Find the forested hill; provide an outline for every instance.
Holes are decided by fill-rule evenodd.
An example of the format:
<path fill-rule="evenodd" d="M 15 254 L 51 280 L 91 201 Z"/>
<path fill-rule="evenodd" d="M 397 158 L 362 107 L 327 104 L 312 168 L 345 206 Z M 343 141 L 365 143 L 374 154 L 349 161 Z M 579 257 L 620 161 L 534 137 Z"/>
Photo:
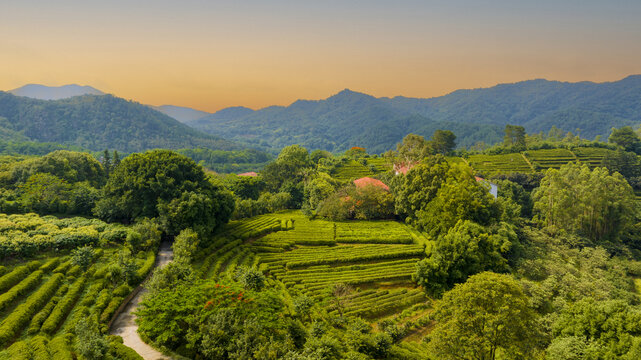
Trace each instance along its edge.
<path fill-rule="evenodd" d="M 641 75 L 635 75 L 616 82 L 602 83 L 583 82 L 575 83 L 541 80 L 535 80 L 499 85 L 486 89 L 460 90 L 441 97 L 424 99 L 402 97 L 378 98 L 346 89 L 324 100 L 313 101 L 299 100 L 286 107 L 274 106 L 256 111 L 229 111 L 225 109 L 194 122 L 196 128 L 230 139 L 278 148 L 296 143 L 312 148 L 340 151 L 356 146 L 366 147 L 371 152 L 381 152 L 391 148 L 409 132 L 429 137 L 436 128 L 455 131 L 458 145 L 469 146 L 478 141 L 493 143 L 502 139 L 503 128 L 506 124 L 523 125 L 528 132 L 548 131 L 552 126 L 575 133 L 578 127 L 581 136 L 590 139 L 598 135 L 607 136 L 611 128 L 641 123 Z"/>
<path fill-rule="evenodd" d="M 41 142 L 50 142 L 76 146 L 97 151 L 108 148 L 126 152 L 135 152 L 155 148 L 168 148 L 173 149 L 198 147 L 219 150 L 236 150 L 242 148 L 229 141 L 199 131 L 189 127 L 168 116 L 141 104 L 108 95 L 98 96 L 88 95 L 53 101 L 47 101 L 15 96 L 9 93 L 0 91 L 0 140 L 31 140 Z"/>

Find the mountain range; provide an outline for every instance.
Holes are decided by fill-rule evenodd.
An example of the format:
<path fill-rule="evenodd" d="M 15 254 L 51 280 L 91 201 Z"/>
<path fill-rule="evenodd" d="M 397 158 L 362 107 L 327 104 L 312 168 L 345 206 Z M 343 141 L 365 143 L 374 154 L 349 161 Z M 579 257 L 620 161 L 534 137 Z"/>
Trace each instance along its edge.
<path fill-rule="evenodd" d="M 58 100 L 77 96 L 88 95 L 104 95 L 105 93 L 97 89 L 90 86 L 83 86 L 72 84 L 57 87 L 53 86 L 48 86 L 37 84 L 28 84 L 21 87 L 7 91 L 15 96 L 20 96 L 43 100 Z"/>
<path fill-rule="evenodd" d="M 553 126 L 589 139 L 599 136 L 607 138 L 612 127 L 641 124 L 641 75 L 634 75 L 618 81 L 602 83 L 586 82 L 571 83 L 538 79 L 480 89 L 456 91 L 444 96 L 426 99 L 405 97 L 379 98 L 346 89 L 324 100 L 299 100 L 288 106 L 272 106 L 257 111 L 225 109 L 192 122 L 195 128 L 229 139 L 257 146 L 266 146 L 277 149 L 295 142 L 310 148 L 318 148 L 333 151 L 343 151 L 353 146 L 364 146 L 371 152 L 381 152 L 391 148 L 409 132 L 429 137 L 437 129 L 451 129 L 457 136 L 458 146 L 469 146 L 479 141 L 491 144 L 502 140 L 504 127 L 508 124 L 524 126 L 528 132 L 547 132 Z"/>
<path fill-rule="evenodd" d="M 599 136 L 608 137 L 612 127 L 641 124 L 641 75 L 633 75 L 618 81 L 601 83 L 587 82 L 572 83 L 537 79 L 480 89 L 458 90 L 444 96 L 431 98 L 387 97 L 380 98 L 346 89 L 323 100 L 298 100 L 288 106 L 272 106 L 257 110 L 241 107 L 230 107 L 211 113 L 180 106 L 166 105 L 155 107 L 124 100 L 110 95 L 86 95 L 100 90 L 72 85 L 45 90 L 43 86 L 30 85 L 11 91 L 28 97 L 55 98 L 77 93 L 84 95 L 46 103 L 0 92 L 0 127 L 0 138 L 20 136 L 39 141 L 51 141 L 83 146 L 92 149 L 108 146 L 135 151 L 151 147 L 190 147 L 201 146 L 216 149 L 237 149 L 239 144 L 276 151 L 287 145 L 300 144 L 310 149 L 322 149 L 337 152 L 356 146 L 366 147 L 370 153 L 379 153 L 390 149 L 408 133 L 415 133 L 428 137 L 437 129 L 451 130 L 456 134 L 458 146 L 470 146 L 480 141 L 490 144 L 501 141 L 505 124 L 523 125 L 529 133 L 548 131 L 554 126 L 589 139 Z M 60 113 L 74 114 L 62 121 Z"/>

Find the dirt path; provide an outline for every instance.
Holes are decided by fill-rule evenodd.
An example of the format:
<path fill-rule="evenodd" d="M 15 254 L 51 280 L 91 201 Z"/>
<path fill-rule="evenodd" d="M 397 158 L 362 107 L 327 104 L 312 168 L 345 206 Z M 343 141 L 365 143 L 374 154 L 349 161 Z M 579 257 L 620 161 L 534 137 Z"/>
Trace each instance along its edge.
<path fill-rule="evenodd" d="M 171 359 L 150 346 L 143 342 L 137 332 L 138 326 L 135 321 L 136 317 L 133 313 L 138 306 L 145 291 L 144 288 L 130 301 L 122 313 L 115 320 L 110 331 L 111 335 L 120 335 L 123 339 L 123 343 L 134 350 L 146 360 Z M 170 243 L 166 242 L 161 244 L 159 252 L 157 256 L 157 267 L 163 266 L 172 260 L 173 254 Z"/>

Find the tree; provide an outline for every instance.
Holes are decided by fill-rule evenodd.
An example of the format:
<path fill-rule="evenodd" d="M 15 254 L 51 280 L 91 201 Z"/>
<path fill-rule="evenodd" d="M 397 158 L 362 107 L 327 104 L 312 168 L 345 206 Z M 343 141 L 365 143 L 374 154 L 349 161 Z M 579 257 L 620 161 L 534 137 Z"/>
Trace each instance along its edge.
<path fill-rule="evenodd" d="M 408 134 L 403 139 L 401 143 L 397 144 L 397 163 L 410 167 L 420 162 L 432 152 L 431 146 L 429 142 L 425 140 L 422 136 L 414 134 Z"/>
<path fill-rule="evenodd" d="M 119 166 L 121 162 L 121 160 L 119 154 L 116 150 L 114 150 L 113 155 L 113 161 L 112 170 Z"/>
<path fill-rule="evenodd" d="M 456 284 L 463 282 L 471 275 L 488 270 L 500 272 L 507 270 L 507 261 L 505 256 L 517 238 L 516 234 L 510 225 L 504 223 L 500 228 L 493 231 L 470 221 L 459 221 L 448 233 L 438 238 L 428 252 L 428 257 L 418 262 L 416 268 L 416 272 L 412 278 L 431 295 L 438 296 Z"/>
<path fill-rule="evenodd" d="M 437 192 L 441 185 L 445 180 L 450 167 L 444 157 L 437 155 L 426 159 L 424 163 L 418 165 L 413 168 L 399 181 L 399 185 L 391 188 L 395 194 L 395 205 L 396 213 L 405 217 L 408 223 L 415 223 L 418 218 L 418 212 L 426 208 L 428 203 L 435 197 Z"/>
<path fill-rule="evenodd" d="M 169 150 L 154 150 L 139 154 L 133 154 L 125 158 L 120 165 L 115 168 L 103 190 L 103 197 L 96 205 L 94 213 L 101 218 L 110 221 L 131 222 L 136 219 L 145 217 L 154 218 L 164 214 L 164 228 L 171 235 L 175 235 L 184 228 L 189 226 L 210 231 L 227 222 L 233 211 L 234 202 L 231 194 L 220 185 L 209 180 L 201 167 L 192 160 Z"/>
<path fill-rule="evenodd" d="M 257 200 L 261 193 L 265 189 L 266 185 L 262 177 L 244 176 L 229 175 L 224 178 L 224 183 L 227 187 L 230 190 L 238 197 L 242 199 L 248 199 Z"/>
<path fill-rule="evenodd" d="M 431 141 L 432 146 L 437 154 L 447 155 L 451 153 L 454 149 L 456 145 L 455 141 L 456 137 L 452 131 L 446 130 L 436 130 L 432 136 Z"/>
<path fill-rule="evenodd" d="M 107 149 L 105 149 L 103 153 L 103 160 L 102 164 L 106 175 L 108 177 L 110 172 L 112 168 L 111 156 L 109 150 Z"/>
<path fill-rule="evenodd" d="M 100 333 L 96 323 L 83 317 L 78 322 L 74 330 L 76 335 L 74 345 L 74 350 L 86 359 L 106 359 L 109 348 L 108 342 L 106 340 Z"/>
<path fill-rule="evenodd" d="M 606 168 L 597 168 L 590 170 L 587 165 L 580 165 L 576 163 L 571 163 L 563 166 L 559 169 L 548 169 L 545 174 L 540 186 L 534 193 L 534 210 L 544 224 L 584 235 L 593 240 L 613 240 L 630 224 L 635 213 L 635 197 L 631 187 L 619 173 L 610 174 Z"/>
<path fill-rule="evenodd" d="M 440 359 L 466 359 L 493 360 L 497 358 L 528 358 L 532 352 L 537 335 L 534 311 L 529 307 L 528 298 L 523 292 L 518 282 L 508 275 L 502 275 L 489 272 L 483 272 L 469 278 L 466 283 L 457 285 L 454 289 L 446 293 L 441 301 L 437 303 L 434 314 L 436 325 L 429 337 L 429 353 Z"/>
<path fill-rule="evenodd" d="M 25 183 L 19 186 L 20 200 L 23 206 L 28 209 L 32 209 L 37 212 L 42 213 L 66 213 L 69 208 L 72 186 L 62 179 L 49 173 L 36 173 L 28 178 Z"/>
<path fill-rule="evenodd" d="M 190 263 L 198 248 L 199 241 L 198 234 L 192 230 L 187 228 L 183 230 L 176 236 L 172 245 L 173 252 L 174 256 L 174 261 L 180 263 L 184 263 L 188 264 Z"/>
<path fill-rule="evenodd" d="M 592 298 L 584 298 L 564 308 L 560 315 L 553 325 L 552 333 L 555 337 L 547 352 L 549 358 L 560 359 L 572 359 L 570 350 L 576 350 L 576 354 L 590 355 L 584 358 L 605 359 L 637 359 L 641 352 L 639 346 L 641 339 L 641 313 L 625 301 L 617 300 L 596 301 Z"/>
<path fill-rule="evenodd" d="M 444 234 L 460 220 L 470 220 L 483 225 L 488 225 L 500 217 L 500 208 L 488 190 L 475 180 L 470 167 L 464 164 L 452 166 L 448 172 L 447 178 L 440 187 L 432 200 L 416 213 L 417 218 L 416 225 L 427 232 L 434 238 Z"/>
<path fill-rule="evenodd" d="M 330 291 L 331 301 L 334 307 L 338 312 L 340 316 L 343 316 L 343 312 L 345 308 L 349 303 L 351 299 L 352 289 L 350 285 L 343 283 L 338 282 L 332 285 Z"/>
<path fill-rule="evenodd" d="M 11 176 L 14 182 L 24 182 L 31 176 L 40 173 L 45 173 L 53 175 L 64 180 L 68 183 L 73 183 L 87 181 L 91 186 L 96 187 L 102 186 L 106 179 L 105 173 L 101 164 L 91 154 L 64 150 L 58 150 L 41 157 L 19 163 L 11 171 Z"/>
<path fill-rule="evenodd" d="M 319 173 L 317 177 L 305 184 L 305 195 L 308 200 L 309 205 L 311 209 L 316 209 L 321 201 L 322 201 L 329 197 L 335 190 L 333 183 L 332 185 L 333 180 L 330 176 L 323 173 Z"/>
<path fill-rule="evenodd" d="M 78 265 L 85 269 L 93 262 L 94 254 L 94 249 L 90 246 L 83 246 L 72 251 L 72 255 L 71 260 L 74 265 Z"/>
<path fill-rule="evenodd" d="M 623 148 L 624 150 L 634 152 L 641 155 L 641 140 L 631 127 L 626 126 L 619 129 L 613 128 L 611 134 L 608 139 L 609 143 L 614 143 Z"/>
<path fill-rule="evenodd" d="M 266 279 L 263 273 L 259 270 L 251 267 L 245 266 L 241 266 L 236 269 L 236 271 L 234 275 L 234 279 L 240 283 L 243 288 L 250 290 L 258 291 L 262 290 L 265 285 Z"/>
<path fill-rule="evenodd" d="M 509 125 L 509 124 L 505 126 L 504 146 L 512 146 L 523 151 L 526 147 L 526 136 L 525 130 L 523 126 Z"/>

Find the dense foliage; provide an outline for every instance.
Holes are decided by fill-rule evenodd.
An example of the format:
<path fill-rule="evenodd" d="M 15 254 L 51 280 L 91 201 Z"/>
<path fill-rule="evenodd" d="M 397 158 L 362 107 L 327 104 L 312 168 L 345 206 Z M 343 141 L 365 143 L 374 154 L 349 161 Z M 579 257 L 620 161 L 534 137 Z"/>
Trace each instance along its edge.
<path fill-rule="evenodd" d="M 111 175 L 104 189 L 104 196 L 96 205 L 95 213 L 105 220 L 130 222 L 143 217 L 160 217 L 167 234 L 175 235 L 188 226 L 207 234 L 227 221 L 233 212 L 233 200 L 230 194 L 220 185 L 209 180 L 200 166 L 196 165 L 191 159 L 171 151 L 156 150 L 140 154 L 134 154 L 124 159 Z"/>
<path fill-rule="evenodd" d="M 108 95 L 98 96 L 81 96 L 55 101 L 47 101 L 15 96 L 5 92 L 0 92 L 0 122 L 1 132 L 8 132 L 7 140 L 21 139 L 17 134 L 22 134 L 23 140 L 29 140 L 78 146 L 95 151 L 100 151 L 106 148 L 117 149 L 125 152 L 140 151 L 156 148 L 171 148 L 202 147 L 224 150 L 237 150 L 238 146 L 228 141 L 199 132 L 147 106 Z"/>

